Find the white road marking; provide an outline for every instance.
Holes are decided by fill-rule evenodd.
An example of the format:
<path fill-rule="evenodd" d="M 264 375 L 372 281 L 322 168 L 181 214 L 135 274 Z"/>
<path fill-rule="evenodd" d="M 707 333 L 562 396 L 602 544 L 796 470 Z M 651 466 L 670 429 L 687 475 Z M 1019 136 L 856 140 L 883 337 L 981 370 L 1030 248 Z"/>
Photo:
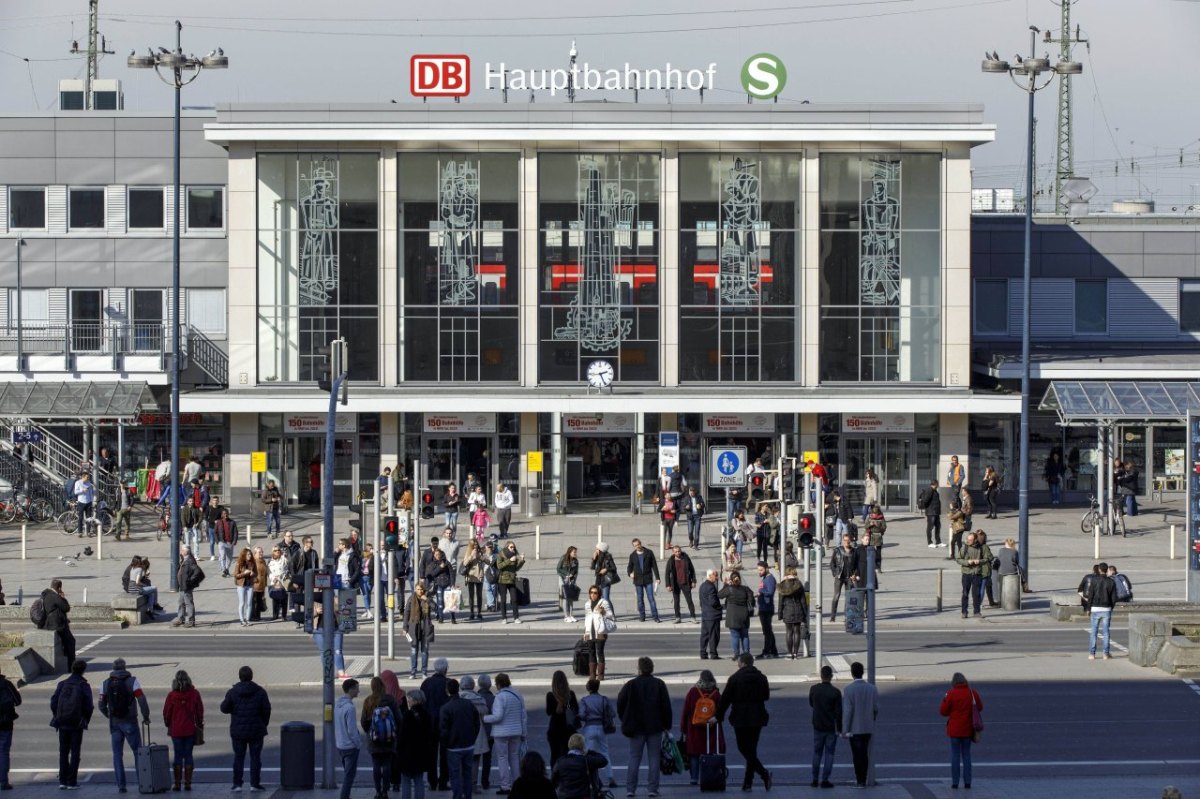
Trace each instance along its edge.
<path fill-rule="evenodd" d="M 77 650 L 76 655 L 81 655 L 93 648 L 103 643 L 113 636 L 111 634 L 106 634 L 92 642 Z"/>

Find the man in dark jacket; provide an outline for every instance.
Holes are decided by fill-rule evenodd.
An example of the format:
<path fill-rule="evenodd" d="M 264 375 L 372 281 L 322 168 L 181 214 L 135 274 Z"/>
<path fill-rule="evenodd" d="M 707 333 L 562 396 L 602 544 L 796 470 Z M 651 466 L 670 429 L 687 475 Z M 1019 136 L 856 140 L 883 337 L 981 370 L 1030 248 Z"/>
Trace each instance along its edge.
<path fill-rule="evenodd" d="M 763 637 L 763 648 L 759 658 L 775 658 L 779 656 L 776 640 L 773 630 L 773 620 L 776 612 L 775 597 L 777 586 L 777 580 L 771 572 L 767 562 L 760 560 L 757 564 L 757 572 L 759 576 L 759 587 L 756 597 L 756 607 Z"/>
<path fill-rule="evenodd" d="M 127 670 L 124 658 L 116 658 L 113 662 L 113 670 L 108 678 L 101 685 L 99 703 L 100 712 L 108 719 L 112 746 L 115 783 L 120 791 L 126 789 L 126 775 L 123 762 L 123 751 L 126 741 L 134 754 L 136 763 L 137 753 L 142 744 L 138 719 L 139 708 L 143 724 L 148 725 L 150 717 L 148 701 L 138 680 Z"/>
<path fill-rule="evenodd" d="M 940 518 L 941 514 L 941 503 L 937 480 L 932 480 L 927 489 L 919 495 L 917 502 L 918 508 L 923 510 L 926 518 L 926 526 L 927 544 L 929 548 L 945 547 L 940 538 L 941 526 Z"/>
<path fill-rule="evenodd" d="M 430 769 L 427 773 L 430 790 L 437 791 L 449 790 L 449 772 L 448 755 L 445 744 L 440 735 L 440 716 L 442 708 L 449 700 L 447 685 L 448 662 L 446 658 L 437 658 L 434 663 L 434 673 L 422 682 L 421 687 L 430 716 L 434 724 L 433 732 L 434 744 L 432 748 L 436 751 L 437 757 L 430 760 Z"/>
<path fill-rule="evenodd" d="M 59 641 L 67 661 L 67 667 L 70 671 L 75 663 L 76 647 L 76 641 L 70 629 L 69 614 L 71 607 L 65 596 L 62 586 L 62 581 L 58 579 L 51 580 L 50 587 L 42 592 L 41 597 L 46 616 L 46 621 L 43 629 L 56 632 Z"/>
<path fill-rule="evenodd" d="M 749 652 L 740 656 L 737 669 L 728 679 L 717 706 L 716 716 L 718 723 L 723 722 L 727 711 L 736 737 L 738 749 L 746 762 L 742 790 L 750 791 L 754 774 L 761 775 L 766 790 L 771 790 L 772 776 L 759 759 L 757 750 L 762 729 L 768 724 L 769 716 L 766 707 L 770 692 L 768 679 L 754 665 L 754 658 Z"/>
<path fill-rule="evenodd" d="M 291 565 L 292 582 L 295 590 L 300 591 L 304 590 L 304 575 L 306 571 L 315 570 L 319 567 L 320 557 L 313 545 L 313 540 L 311 536 L 304 536 L 301 550 L 294 555 Z"/>
<path fill-rule="evenodd" d="M 627 572 L 633 583 L 637 597 L 639 621 L 646 622 L 646 604 L 649 604 L 652 616 L 655 622 L 660 622 L 655 599 L 655 589 L 660 578 L 656 559 L 652 551 L 645 549 L 639 539 L 633 539 L 632 544 L 634 548 L 629 557 Z"/>
<path fill-rule="evenodd" d="M 833 582 L 833 591 L 830 621 L 836 621 L 839 600 L 843 589 L 847 590 L 851 587 L 851 577 L 853 573 L 855 555 L 852 536 L 845 534 L 842 538 L 841 546 L 835 549 L 831 555 L 830 566 Z"/>
<path fill-rule="evenodd" d="M 1113 578 L 1108 575 L 1108 565 L 1100 562 L 1095 576 L 1090 585 L 1089 604 L 1090 629 L 1089 644 L 1089 660 L 1095 660 L 1097 639 L 1101 628 L 1104 641 L 1103 657 L 1107 660 L 1111 659 L 1110 648 L 1111 640 L 1110 629 L 1112 613 L 1116 602 L 1116 584 Z"/>
<path fill-rule="evenodd" d="M 680 595 L 685 598 L 691 618 L 694 622 L 696 617 L 692 591 L 696 583 L 696 578 L 694 566 L 689 556 L 683 552 L 679 545 L 672 545 L 672 555 L 667 559 L 664 569 L 667 589 L 672 595 L 675 618 L 675 624 L 681 623 Z"/>
<path fill-rule="evenodd" d="M 16 709 L 22 702 L 21 694 L 15 685 L 1 674 L 0 677 L 0 790 L 11 790 L 13 786 L 9 782 L 9 766 L 14 723 L 18 716 Z"/>
<path fill-rule="evenodd" d="M 870 533 L 863 532 L 854 551 L 850 575 L 852 587 L 859 588 L 868 588 L 870 581 L 871 573 L 868 560 L 869 556 L 873 549 L 870 545 Z"/>
<path fill-rule="evenodd" d="M 836 750 L 837 738 L 842 730 L 842 693 L 832 684 L 833 668 L 825 664 L 820 670 L 821 682 L 810 688 L 809 700 L 812 711 L 812 724 L 814 732 L 812 775 L 812 787 L 834 788 L 830 779 Z"/>
<path fill-rule="evenodd" d="M 471 799 L 473 783 L 472 771 L 475 743 L 481 727 L 481 717 L 474 704 L 459 695 L 459 680 L 449 679 L 446 683 L 447 700 L 441 708 L 439 715 L 439 738 L 447 752 L 450 787 L 454 798 Z"/>
<path fill-rule="evenodd" d="M 248 665 L 239 669 L 239 682 L 228 691 L 220 706 L 221 713 L 231 715 L 230 732 L 233 748 L 233 790 L 242 791 L 245 757 L 248 748 L 250 757 L 250 778 L 252 791 L 264 791 L 261 781 L 262 760 L 261 755 L 271 715 L 271 706 L 267 692 L 253 681 L 253 671 Z"/>
<path fill-rule="evenodd" d="M 716 569 L 709 569 L 699 589 L 699 599 L 701 614 L 700 659 L 718 659 L 717 649 L 720 639 L 720 631 L 723 614 L 723 607 L 718 594 L 720 587 L 718 583 L 718 573 Z"/>
<path fill-rule="evenodd" d="M 639 771 L 644 749 L 647 757 L 649 797 L 657 797 L 659 790 L 660 768 L 660 750 L 662 734 L 672 727 L 672 712 L 669 694 L 665 683 L 653 675 L 654 664 L 651 658 L 644 656 L 638 658 L 638 676 L 627 682 L 620 690 L 617 701 L 617 710 L 621 723 L 621 733 L 630 740 L 630 751 L 627 763 L 627 796 L 637 793 Z"/>
<path fill-rule="evenodd" d="M 185 626 L 195 628 L 195 606 L 193 592 L 201 583 L 205 576 L 191 552 L 189 546 L 183 545 L 180 549 L 180 561 L 177 572 L 177 583 L 179 594 L 177 616 L 172 623 L 173 627 Z"/>
<path fill-rule="evenodd" d="M 59 741 L 59 789 L 76 789 L 78 785 L 78 773 L 83 733 L 87 728 L 94 711 L 94 705 L 91 687 L 83 676 L 87 662 L 80 660 L 72 663 L 70 675 L 58 684 L 50 701 L 52 716 L 51 725 L 57 729 Z"/>
<path fill-rule="evenodd" d="M 706 507 L 704 500 L 694 486 L 688 488 L 688 494 L 682 501 L 682 513 L 687 516 L 689 544 L 695 550 L 699 549 L 701 526 Z"/>
<path fill-rule="evenodd" d="M 962 618 L 967 618 L 968 604 L 972 604 L 974 617 L 981 617 L 983 575 L 985 571 L 990 574 L 992 555 L 990 548 L 986 544 L 980 545 L 977 541 L 975 532 L 967 533 L 966 542 L 956 555 L 956 559 L 961 568 L 962 585 L 961 612 Z"/>
<path fill-rule="evenodd" d="M 601 754 L 586 749 L 584 736 L 575 732 L 568 741 L 568 752 L 557 760 L 552 770 L 551 781 L 557 795 L 563 799 L 588 799 L 599 794 L 600 786 L 598 776 L 601 769 L 608 765 L 608 759 Z"/>

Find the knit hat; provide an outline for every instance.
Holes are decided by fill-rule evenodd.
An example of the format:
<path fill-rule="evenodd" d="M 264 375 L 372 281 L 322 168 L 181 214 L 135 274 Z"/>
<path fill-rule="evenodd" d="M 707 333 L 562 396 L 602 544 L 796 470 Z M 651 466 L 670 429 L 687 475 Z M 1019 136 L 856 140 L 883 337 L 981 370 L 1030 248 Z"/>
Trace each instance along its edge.
<path fill-rule="evenodd" d="M 602 541 L 597 544 L 597 549 L 601 552 L 607 553 L 609 551 L 609 547 L 608 542 Z"/>

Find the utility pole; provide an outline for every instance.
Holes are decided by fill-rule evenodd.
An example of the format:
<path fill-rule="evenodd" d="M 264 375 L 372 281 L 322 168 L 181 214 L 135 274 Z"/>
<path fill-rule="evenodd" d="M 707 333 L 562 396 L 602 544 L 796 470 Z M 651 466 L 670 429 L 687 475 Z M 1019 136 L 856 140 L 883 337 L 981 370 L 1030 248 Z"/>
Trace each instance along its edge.
<path fill-rule="evenodd" d="M 107 54 L 114 54 L 114 51 L 108 50 L 106 40 L 98 31 L 98 0 L 89 0 L 89 19 L 88 42 L 86 53 L 87 61 L 86 75 L 84 91 L 84 110 L 93 110 L 93 85 L 98 76 L 98 68 L 99 56 Z M 81 54 L 76 40 L 69 51 L 73 54 Z"/>
<path fill-rule="evenodd" d="M 1061 75 L 1058 87 L 1058 103 L 1056 168 L 1054 189 L 1055 197 L 1055 212 L 1059 214 L 1067 214 L 1069 202 L 1063 190 L 1064 183 L 1074 176 L 1072 121 L 1072 88 L 1070 75 Z M 1079 27 L 1076 26 L 1073 36 L 1071 31 L 1070 8 L 1075 0 L 1059 0 L 1061 11 L 1061 24 L 1058 41 L 1060 48 L 1060 61 L 1068 62 L 1072 60 L 1072 46 L 1077 43 L 1087 43 L 1087 39 L 1081 37 Z M 1047 30 L 1044 40 L 1047 44 L 1052 42 L 1051 33 Z"/>

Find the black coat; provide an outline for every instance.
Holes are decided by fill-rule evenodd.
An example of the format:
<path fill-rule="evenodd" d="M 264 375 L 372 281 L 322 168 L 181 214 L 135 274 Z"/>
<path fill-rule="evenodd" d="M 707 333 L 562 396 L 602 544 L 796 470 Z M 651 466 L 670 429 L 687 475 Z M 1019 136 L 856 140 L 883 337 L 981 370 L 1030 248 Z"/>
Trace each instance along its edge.
<path fill-rule="evenodd" d="M 650 585 L 660 577 L 656 559 L 652 551 L 643 547 L 641 561 L 642 565 L 639 569 L 639 554 L 635 551 L 630 553 L 627 572 L 631 577 L 635 586 L 643 586 Z"/>
<path fill-rule="evenodd" d="M 809 612 L 805 590 L 799 578 L 785 578 L 779 585 L 777 592 L 780 597 L 780 620 L 787 624 L 806 623 L 809 617 Z"/>
<path fill-rule="evenodd" d="M 560 799 L 590 799 L 592 786 L 598 771 L 608 764 L 608 760 L 601 754 L 589 751 L 585 753 L 570 752 L 558 758 L 552 770 L 551 781 Z"/>
<path fill-rule="evenodd" d="M 599 558 L 593 561 L 593 570 L 596 574 L 595 585 L 603 587 L 605 584 L 599 572 L 602 569 L 607 569 L 606 574 L 610 579 L 609 586 L 621 582 L 621 578 L 615 564 L 615 560 L 610 552 L 603 552 Z"/>
<path fill-rule="evenodd" d="M 832 552 L 830 563 L 831 573 L 835 582 L 848 583 L 853 570 L 855 555 L 855 551 L 853 548 L 848 552 L 840 545 Z"/>
<path fill-rule="evenodd" d="M 221 713 L 231 715 L 230 726 L 230 738 L 253 740 L 265 737 L 271 716 L 271 705 L 266 691 L 253 681 L 245 681 L 231 686 L 220 706 Z"/>
<path fill-rule="evenodd" d="M 690 557 L 686 553 L 681 552 L 679 557 L 685 564 L 686 585 L 677 586 L 676 571 L 676 556 L 672 554 L 665 562 L 664 567 L 666 587 L 668 591 L 674 591 L 677 587 L 684 590 L 690 590 L 692 586 L 696 581 L 696 575 L 694 566 Z"/>
<path fill-rule="evenodd" d="M 440 720 L 441 708 L 450 700 L 446 689 L 447 677 L 441 673 L 435 672 L 431 676 L 425 679 L 420 686 L 425 696 L 425 703 L 430 715 L 431 720 Z M 434 731 L 436 733 L 441 727 L 437 727 Z"/>
<path fill-rule="evenodd" d="M 69 602 L 52 589 L 47 588 L 42 592 L 41 597 L 46 616 L 46 621 L 43 629 L 52 631 L 69 630 L 69 621 L 68 614 L 71 608 Z"/>
<path fill-rule="evenodd" d="M 473 703 L 458 696 L 449 699 L 439 712 L 439 737 L 446 749 L 462 749 L 474 746 L 482 723 L 480 714 Z"/>
<path fill-rule="evenodd" d="M 402 711 L 402 723 L 399 730 L 398 750 L 398 762 L 401 773 L 408 775 L 424 775 L 434 761 L 436 749 L 436 740 L 433 727 L 427 708 L 422 704 L 412 708 L 408 708 Z"/>
<path fill-rule="evenodd" d="M 702 620 L 720 620 L 723 615 L 723 606 L 718 594 L 718 585 L 706 579 L 700 585 L 698 593 Z"/>
<path fill-rule="evenodd" d="M 672 712 L 669 694 L 665 683 L 660 679 L 651 675 L 640 675 L 626 682 L 618 694 L 617 705 L 617 712 L 621 722 L 621 733 L 627 737 L 642 735 L 656 735 L 672 728 Z"/>
<path fill-rule="evenodd" d="M 744 585 L 735 586 L 726 584 L 718 593 L 718 597 L 725 600 L 725 617 L 727 629 L 747 629 L 750 625 L 750 620 L 754 615 L 756 607 L 756 601 L 753 591 Z"/>
<path fill-rule="evenodd" d="M 204 580 L 204 574 L 194 557 L 190 555 L 180 563 L 177 572 L 177 583 L 180 591 L 187 592 L 193 591 Z"/>
<path fill-rule="evenodd" d="M 766 676 L 752 665 L 741 667 L 728 678 L 725 688 L 721 692 L 717 710 L 717 721 L 724 721 L 727 710 L 732 727 L 762 727 L 767 725 L 769 720 L 766 704 L 770 697 L 769 683 Z"/>
<path fill-rule="evenodd" d="M 924 505 L 924 515 L 928 517 L 936 517 L 941 515 L 942 511 L 940 496 L 938 490 L 934 487 L 927 487 L 918 499 L 918 506 Z"/>

